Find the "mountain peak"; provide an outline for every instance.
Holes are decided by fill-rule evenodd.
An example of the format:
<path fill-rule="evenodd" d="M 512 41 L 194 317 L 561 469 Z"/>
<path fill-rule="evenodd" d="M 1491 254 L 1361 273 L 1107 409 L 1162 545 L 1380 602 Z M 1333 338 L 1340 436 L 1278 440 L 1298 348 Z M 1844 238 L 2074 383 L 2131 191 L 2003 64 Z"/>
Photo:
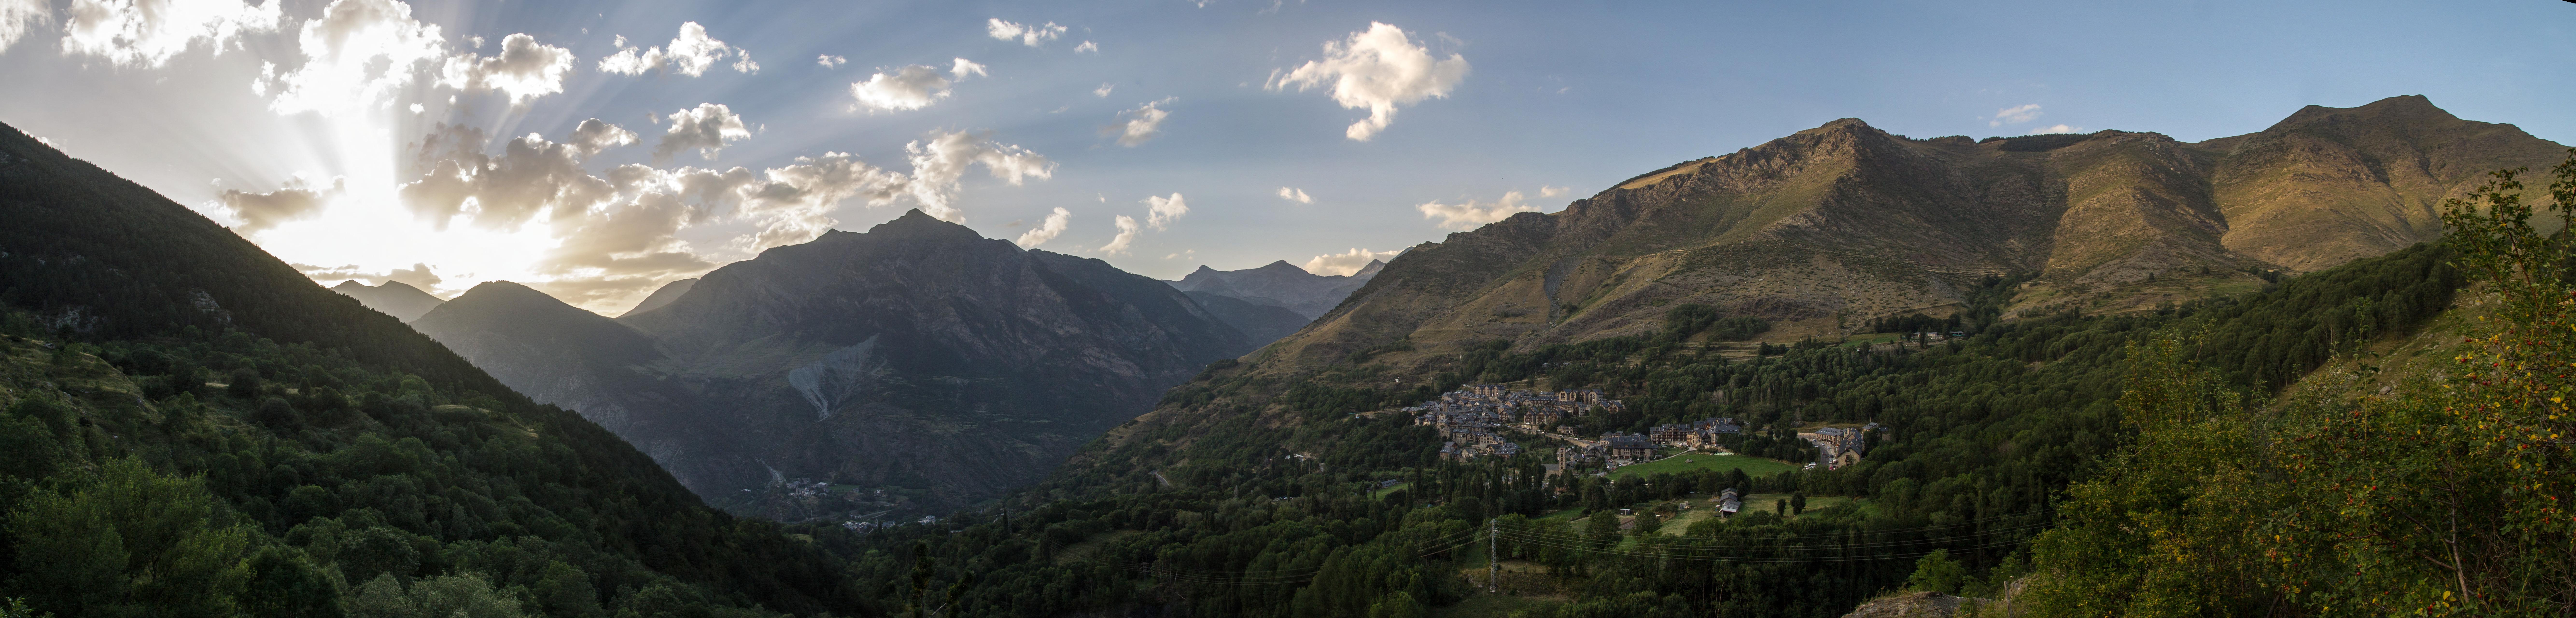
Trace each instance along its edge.
<path fill-rule="evenodd" d="M 912 209 L 897 218 L 870 228 L 867 234 L 912 238 L 950 238 L 968 240 L 982 240 L 982 236 L 966 226 L 932 217 L 919 209 Z"/>
<path fill-rule="evenodd" d="M 1302 268 L 1291 264 L 1283 260 L 1278 260 L 1252 270 L 1268 271 L 1272 271 L 1284 273 L 1293 272 L 1299 274 L 1312 274 Z"/>
<path fill-rule="evenodd" d="M 512 281 L 489 281 L 477 285 L 449 302 L 458 305 L 502 304 L 532 308 L 559 306 L 571 308 L 569 304 L 542 292 Z"/>

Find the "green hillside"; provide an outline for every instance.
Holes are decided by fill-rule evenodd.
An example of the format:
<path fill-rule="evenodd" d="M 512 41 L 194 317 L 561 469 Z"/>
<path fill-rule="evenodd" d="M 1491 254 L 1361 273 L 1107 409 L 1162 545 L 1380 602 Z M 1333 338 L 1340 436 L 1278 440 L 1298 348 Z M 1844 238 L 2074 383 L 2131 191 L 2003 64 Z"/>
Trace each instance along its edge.
<path fill-rule="evenodd" d="M 531 403 L 399 321 L 329 291 L 202 216 L 10 129 L 0 132 L 0 345 L 0 458 L 0 508 L 10 523 L 0 541 L 0 592 L 56 616 L 393 616 L 426 615 L 678 616 L 854 613 L 861 603 L 827 556 L 779 534 L 774 526 L 709 510 L 641 453 L 573 413 Z"/>

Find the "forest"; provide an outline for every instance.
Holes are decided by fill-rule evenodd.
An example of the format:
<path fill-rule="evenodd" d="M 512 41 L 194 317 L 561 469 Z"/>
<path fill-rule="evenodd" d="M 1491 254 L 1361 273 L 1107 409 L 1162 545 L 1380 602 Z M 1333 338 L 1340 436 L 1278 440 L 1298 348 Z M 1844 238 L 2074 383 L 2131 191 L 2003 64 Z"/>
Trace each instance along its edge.
<path fill-rule="evenodd" d="M 1475 595 L 1489 526 L 1502 557 L 1546 566 L 1542 587 L 1559 597 L 1513 610 L 1529 616 L 1839 616 L 1876 592 L 1906 588 L 1926 561 L 1959 574 L 1938 585 L 1947 592 L 1990 596 L 2033 569 L 2031 540 L 2059 522 L 2064 487 L 2093 478 L 2138 430 L 2122 422 L 2119 402 L 2135 345 L 2169 332 L 2199 333 L 2174 355 L 2229 361 L 2212 379 L 2251 402 L 2268 396 L 2276 376 L 2297 376 L 2378 334 L 2411 332 L 2450 305 L 2461 277 L 2449 248 L 2423 245 L 2326 271 L 2281 279 L 2258 293 L 2186 303 L 2149 314 L 2089 316 L 2072 313 L 1999 319 L 2012 279 L 1989 278 L 1955 328 L 1971 336 L 1874 352 L 1842 346 L 1803 346 L 1779 356 L 1731 362 L 1691 342 L 1720 320 L 1707 307 L 1675 306 L 1661 332 L 1518 351 L 1498 341 L 1448 359 L 1428 383 L 1393 389 L 1382 365 L 1355 362 L 1296 377 L 1259 376 L 1222 362 L 1167 397 L 1166 406 L 1199 406 L 1218 413 L 1215 427 L 1153 429 L 1185 446 L 1173 450 L 1152 439 L 1097 445 L 1055 479 L 1018 499 L 929 525 L 897 526 L 860 536 L 824 526 L 797 528 L 851 561 L 877 612 L 893 615 L 1038 616 L 1143 603 L 1192 616 L 1422 616 Z M 1732 415 L 1759 429 L 1732 446 L 1743 452 L 1785 459 L 1813 458 L 1813 449 L 1786 431 L 1811 423 L 1871 421 L 1885 426 L 1861 464 L 1757 477 L 1709 472 L 1548 481 L 1540 469 L 1542 453 L 1462 464 L 1437 459 L 1438 437 L 1399 415 L 1354 414 L 1405 405 L 1468 382 L 1601 389 L 1630 403 L 1624 412 L 1584 418 L 1580 432 L 1640 431 L 1657 424 Z M 1574 517 L 1733 488 L 1749 493 L 1858 498 L 1814 511 L 1756 508 L 1729 520 L 1702 519 L 1682 533 L 1622 533 L 1608 517 Z M 1297 419 L 1288 429 L 1253 430 L 1267 408 Z"/>

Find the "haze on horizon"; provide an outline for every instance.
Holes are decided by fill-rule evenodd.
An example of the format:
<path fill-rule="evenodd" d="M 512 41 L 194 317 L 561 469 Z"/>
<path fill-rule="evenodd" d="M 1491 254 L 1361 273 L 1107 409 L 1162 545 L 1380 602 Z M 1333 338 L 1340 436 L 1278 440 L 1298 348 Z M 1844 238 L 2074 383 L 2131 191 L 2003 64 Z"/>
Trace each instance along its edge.
<path fill-rule="evenodd" d="M 2134 130 L 2199 140 L 2256 131 L 2304 105 L 2349 106 L 2416 93 L 2467 119 L 2515 123 L 2540 138 L 2576 143 L 2576 121 L 2563 108 L 2576 92 L 2576 13 L 2559 1 L 2495 2 L 2464 19 L 2456 3 L 2178 3 L 2067 7 L 2044 3 L 1636 3 L 1609 5 L 1438 2 L 1388 6 L 1281 0 L 1160 0 L 1108 3 L 527 3 L 372 0 L 0 0 L 0 82 L 27 96 L 0 98 L 0 120 L 193 206 L 324 282 L 400 280 L 447 297 L 486 280 L 517 280 L 590 310 L 615 314 L 660 285 L 832 229 L 864 230 L 914 207 L 1019 245 L 1102 259 L 1131 272 L 1172 280 L 1201 265 L 1235 270 L 1283 259 L 1329 275 L 1523 210 L 1551 211 L 1636 173 L 1748 146 L 1847 116 L 1911 137 Z"/>

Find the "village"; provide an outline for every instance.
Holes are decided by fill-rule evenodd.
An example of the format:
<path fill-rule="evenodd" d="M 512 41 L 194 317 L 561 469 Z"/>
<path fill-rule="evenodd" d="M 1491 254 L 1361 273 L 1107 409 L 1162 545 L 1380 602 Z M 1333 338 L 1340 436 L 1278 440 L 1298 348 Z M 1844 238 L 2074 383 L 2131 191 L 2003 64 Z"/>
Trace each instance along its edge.
<path fill-rule="evenodd" d="M 1445 459 L 1468 462 L 1481 457 L 1509 458 L 1525 454 L 1524 442 L 1556 443 L 1553 460 L 1545 465 L 1550 476 L 1587 471 L 1599 477 L 1622 467 L 1698 452 L 1719 455 L 1732 454 L 1727 446 L 1748 429 L 1732 417 L 1713 417 L 1691 422 L 1658 425 L 1643 433 L 1609 432 L 1592 439 L 1579 437 L 1571 420 L 1582 416 L 1623 411 L 1626 405 L 1591 388 L 1554 391 L 1513 390 L 1501 384 L 1467 385 L 1434 399 L 1398 410 L 1419 425 L 1436 428 L 1445 440 L 1439 454 Z M 1866 433 L 1880 428 L 1874 423 L 1858 427 L 1821 427 L 1795 434 L 1817 448 L 1819 457 L 1804 468 L 1836 469 L 1859 462 L 1867 446 Z M 1528 436 L 1517 441 L 1507 433 Z"/>

